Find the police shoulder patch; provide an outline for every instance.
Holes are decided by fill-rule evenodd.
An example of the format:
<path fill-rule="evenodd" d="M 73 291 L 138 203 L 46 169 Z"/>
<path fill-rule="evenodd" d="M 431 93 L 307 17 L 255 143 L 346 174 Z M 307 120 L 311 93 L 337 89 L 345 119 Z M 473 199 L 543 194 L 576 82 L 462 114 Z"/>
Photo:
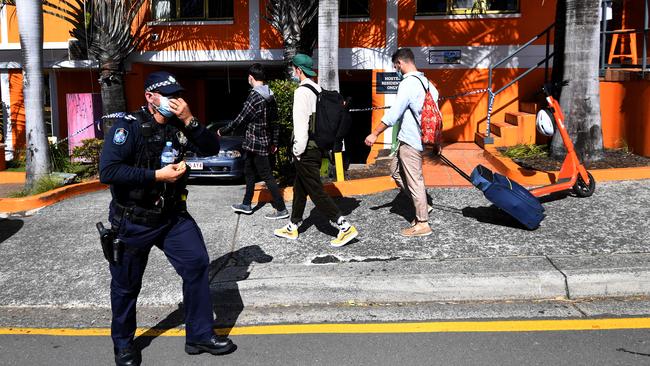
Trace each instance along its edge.
<path fill-rule="evenodd" d="M 128 131 L 124 128 L 117 128 L 115 132 L 113 139 L 113 143 L 117 145 L 121 145 L 125 143 L 127 139 L 128 135 Z"/>

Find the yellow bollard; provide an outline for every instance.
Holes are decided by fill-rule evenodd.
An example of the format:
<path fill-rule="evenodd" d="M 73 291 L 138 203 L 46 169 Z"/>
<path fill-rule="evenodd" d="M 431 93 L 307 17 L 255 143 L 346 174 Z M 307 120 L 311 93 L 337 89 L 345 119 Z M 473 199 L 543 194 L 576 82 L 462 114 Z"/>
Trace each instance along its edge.
<path fill-rule="evenodd" d="M 341 182 L 345 180 L 344 177 L 344 173 L 342 156 L 342 152 L 336 152 L 334 153 L 335 161 L 335 165 L 337 178 L 337 182 Z"/>

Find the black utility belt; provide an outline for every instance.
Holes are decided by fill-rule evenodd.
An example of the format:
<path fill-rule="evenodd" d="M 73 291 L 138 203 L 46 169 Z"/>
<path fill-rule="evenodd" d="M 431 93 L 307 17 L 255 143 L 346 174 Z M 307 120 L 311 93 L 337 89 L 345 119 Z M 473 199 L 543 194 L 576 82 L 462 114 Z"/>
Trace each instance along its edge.
<path fill-rule="evenodd" d="M 118 222 L 124 217 L 134 224 L 152 227 L 156 227 L 168 223 L 172 216 L 179 213 L 186 212 L 186 204 L 183 200 L 172 205 L 165 206 L 164 208 L 144 208 L 136 205 L 134 206 L 125 206 L 115 202 L 114 209 L 114 213 Z"/>

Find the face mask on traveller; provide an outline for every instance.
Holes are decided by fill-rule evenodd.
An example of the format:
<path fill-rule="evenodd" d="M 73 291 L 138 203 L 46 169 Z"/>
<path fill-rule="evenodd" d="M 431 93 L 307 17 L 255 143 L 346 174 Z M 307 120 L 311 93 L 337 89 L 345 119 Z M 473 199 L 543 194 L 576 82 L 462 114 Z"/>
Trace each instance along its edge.
<path fill-rule="evenodd" d="M 397 68 L 396 69 L 397 76 L 399 80 L 402 80 L 403 78 L 404 77 L 402 72 L 401 69 Z"/>
<path fill-rule="evenodd" d="M 159 106 L 154 105 L 153 103 L 154 108 L 163 116 L 168 118 L 173 116 L 174 115 L 170 108 L 169 103 L 169 98 L 168 98 L 164 96 L 160 96 L 159 99 Z"/>
<path fill-rule="evenodd" d="M 290 77 L 293 82 L 300 82 L 299 76 L 298 78 L 296 71 L 294 70 L 296 69 L 292 70 Z"/>

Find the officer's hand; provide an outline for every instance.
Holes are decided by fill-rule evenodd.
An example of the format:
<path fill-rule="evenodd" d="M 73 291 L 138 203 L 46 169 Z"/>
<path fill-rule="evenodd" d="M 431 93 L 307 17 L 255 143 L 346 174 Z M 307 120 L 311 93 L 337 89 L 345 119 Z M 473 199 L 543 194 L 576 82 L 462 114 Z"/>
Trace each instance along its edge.
<path fill-rule="evenodd" d="M 156 181 L 168 183 L 175 183 L 178 179 L 182 177 L 186 170 L 186 168 L 184 165 L 176 164 L 170 164 L 155 171 L 155 177 Z"/>
<path fill-rule="evenodd" d="M 365 140 L 365 144 L 368 146 L 372 146 L 376 141 L 378 137 L 377 135 L 371 133 L 371 134 L 367 136 Z"/>
<path fill-rule="evenodd" d="M 169 104 L 170 108 L 175 115 L 182 121 L 187 125 L 192 117 L 192 115 L 188 105 L 183 98 L 175 98 L 169 100 Z"/>

